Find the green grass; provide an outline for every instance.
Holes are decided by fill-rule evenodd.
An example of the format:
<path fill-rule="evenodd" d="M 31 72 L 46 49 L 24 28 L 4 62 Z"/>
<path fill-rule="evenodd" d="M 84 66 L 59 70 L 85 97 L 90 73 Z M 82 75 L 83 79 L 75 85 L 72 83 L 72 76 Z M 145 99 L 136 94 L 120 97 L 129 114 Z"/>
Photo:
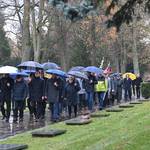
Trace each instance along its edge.
<path fill-rule="evenodd" d="M 146 102 L 140 105 L 135 105 L 135 107 L 126 109 L 122 112 L 113 112 L 109 117 L 99 118 L 92 118 L 93 122 L 90 124 L 82 126 L 68 126 L 63 122 L 57 124 L 49 125 L 43 129 L 66 129 L 67 133 L 63 135 L 57 137 L 49 138 L 32 138 L 31 132 L 25 132 L 27 133 L 17 135 L 6 140 L 0 142 L 1 143 L 24 143 L 29 145 L 29 150 L 149 150 L 150 148 L 150 102 Z"/>

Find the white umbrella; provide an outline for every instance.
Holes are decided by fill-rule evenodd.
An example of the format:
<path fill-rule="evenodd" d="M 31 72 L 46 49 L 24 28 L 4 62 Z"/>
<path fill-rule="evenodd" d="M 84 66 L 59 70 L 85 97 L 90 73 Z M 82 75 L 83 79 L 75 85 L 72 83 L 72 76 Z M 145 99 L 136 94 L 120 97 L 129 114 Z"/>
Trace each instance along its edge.
<path fill-rule="evenodd" d="M 4 74 L 17 73 L 18 69 L 16 67 L 10 66 L 2 66 L 4 67 L 0 67 L 0 74 Z"/>

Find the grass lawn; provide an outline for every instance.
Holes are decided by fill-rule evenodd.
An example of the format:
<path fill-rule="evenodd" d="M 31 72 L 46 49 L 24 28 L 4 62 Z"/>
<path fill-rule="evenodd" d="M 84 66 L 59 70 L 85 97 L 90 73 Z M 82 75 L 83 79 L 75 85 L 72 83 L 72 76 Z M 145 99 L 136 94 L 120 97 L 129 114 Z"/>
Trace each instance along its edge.
<path fill-rule="evenodd" d="M 0 143 L 23 143 L 29 145 L 29 150 L 149 150 L 150 148 L 150 102 L 146 102 L 140 105 L 136 105 L 132 108 L 127 108 L 122 112 L 112 112 L 109 117 L 99 118 L 94 118 L 92 123 L 87 125 L 79 126 L 68 126 L 64 124 L 64 122 L 47 126 L 43 129 L 68 129 L 66 134 L 51 138 L 32 138 L 30 131 L 23 134 L 19 134 L 13 137 L 11 137 L 4 141 L 1 141 Z M 99 113 L 106 112 L 104 111 Z"/>

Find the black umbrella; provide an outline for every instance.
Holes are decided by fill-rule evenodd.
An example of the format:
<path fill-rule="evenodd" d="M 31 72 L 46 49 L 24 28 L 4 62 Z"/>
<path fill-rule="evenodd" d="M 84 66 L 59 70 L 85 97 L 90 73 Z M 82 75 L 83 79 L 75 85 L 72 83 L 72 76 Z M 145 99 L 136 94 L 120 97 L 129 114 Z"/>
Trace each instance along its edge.
<path fill-rule="evenodd" d="M 60 69 L 60 68 L 56 63 L 50 62 L 46 62 L 48 63 L 43 63 L 42 66 L 44 70 L 53 69 Z"/>
<path fill-rule="evenodd" d="M 76 67 L 72 67 L 69 71 L 83 71 L 85 67 L 81 66 L 74 66 Z"/>
<path fill-rule="evenodd" d="M 87 74 L 86 76 L 84 73 L 77 71 L 69 71 L 68 74 L 69 75 L 73 76 L 77 78 L 87 79 L 88 80 Z"/>
<path fill-rule="evenodd" d="M 18 67 L 24 69 L 37 69 L 35 68 L 39 69 L 43 69 L 42 65 L 40 63 L 33 61 L 28 61 L 24 62 L 17 66 Z"/>

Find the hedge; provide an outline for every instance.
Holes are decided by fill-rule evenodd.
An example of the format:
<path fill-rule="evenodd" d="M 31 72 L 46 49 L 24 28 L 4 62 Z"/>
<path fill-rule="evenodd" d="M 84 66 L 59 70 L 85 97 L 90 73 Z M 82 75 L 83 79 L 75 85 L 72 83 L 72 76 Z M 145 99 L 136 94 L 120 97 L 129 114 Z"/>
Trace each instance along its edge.
<path fill-rule="evenodd" d="M 150 98 L 150 82 L 143 82 L 141 88 L 142 96 L 146 99 Z"/>

